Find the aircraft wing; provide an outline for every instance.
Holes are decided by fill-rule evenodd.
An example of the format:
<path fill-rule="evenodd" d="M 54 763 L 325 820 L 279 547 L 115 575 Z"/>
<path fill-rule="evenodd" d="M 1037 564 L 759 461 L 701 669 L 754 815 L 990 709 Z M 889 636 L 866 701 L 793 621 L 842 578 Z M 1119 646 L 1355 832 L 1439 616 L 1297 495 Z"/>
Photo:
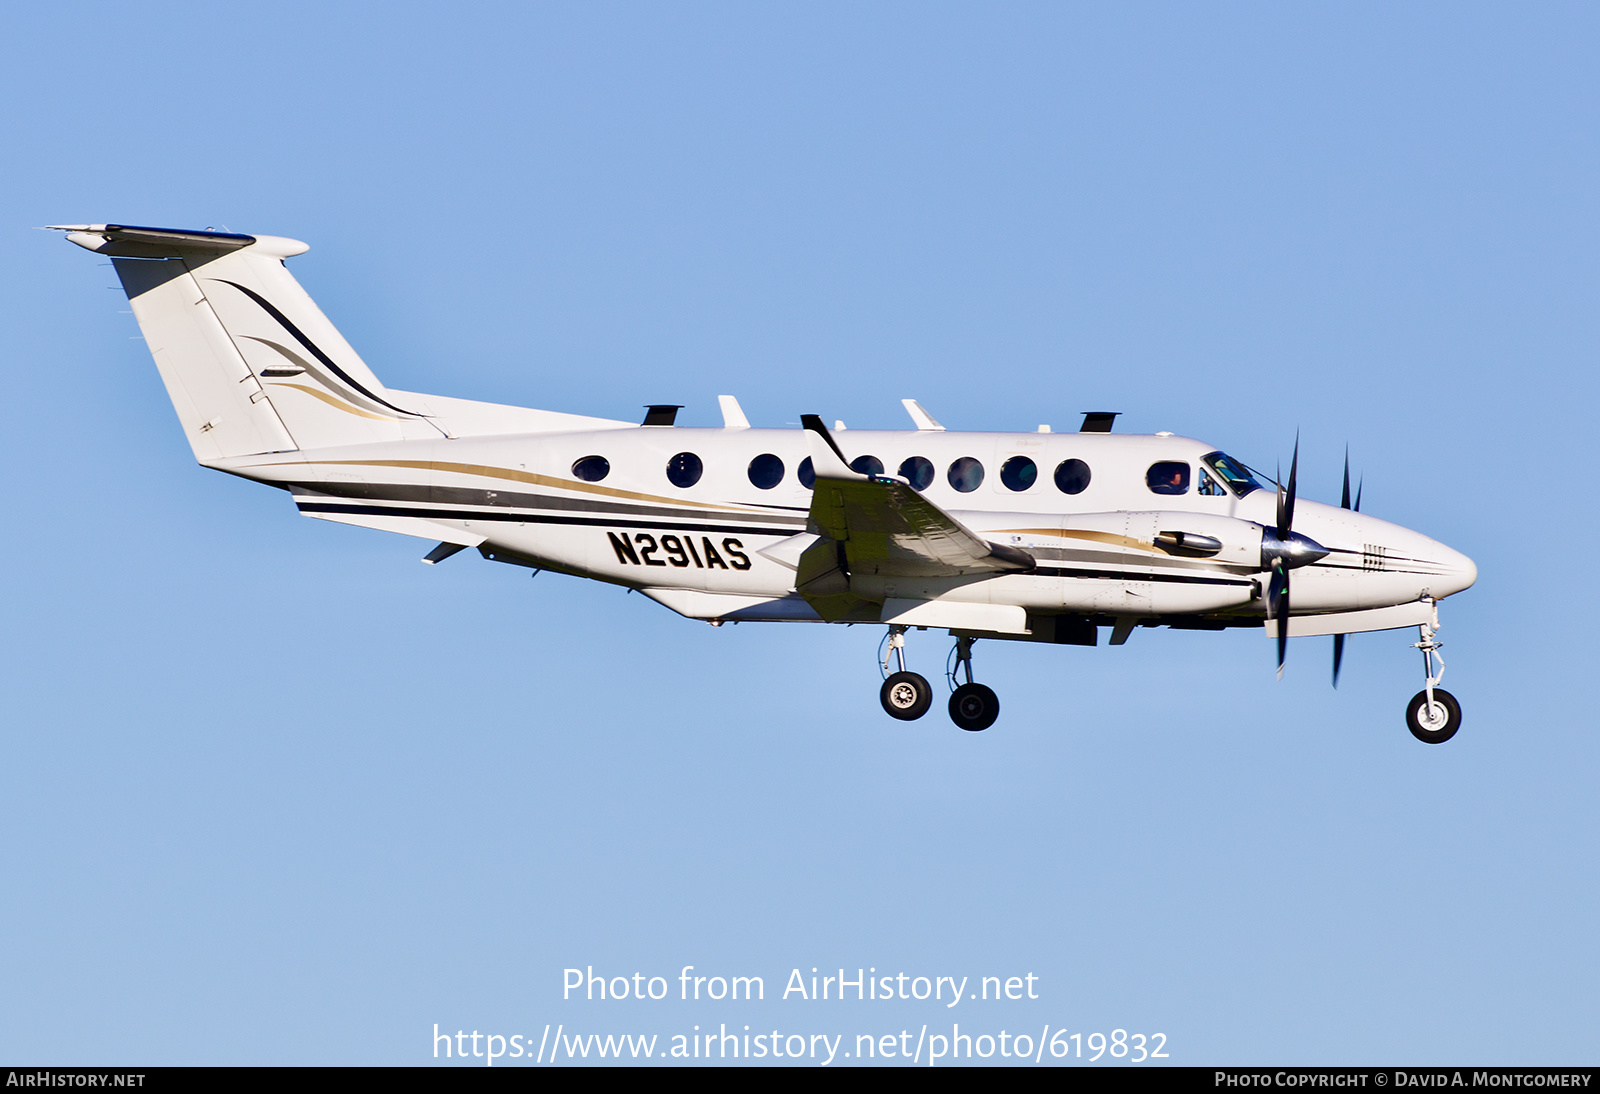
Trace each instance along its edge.
<path fill-rule="evenodd" d="M 843 562 L 845 574 L 870 574 L 915 577 L 933 577 L 1032 571 L 1036 560 L 1023 550 L 988 542 L 902 481 L 885 476 L 867 476 L 851 470 L 830 434 L 816 415 L 806 415 L 801 419 L 811 434 L 813 467 L 816 473 L 808 530 L 824 538 L 819 547 L 833 540 L 826 553 Z"/>

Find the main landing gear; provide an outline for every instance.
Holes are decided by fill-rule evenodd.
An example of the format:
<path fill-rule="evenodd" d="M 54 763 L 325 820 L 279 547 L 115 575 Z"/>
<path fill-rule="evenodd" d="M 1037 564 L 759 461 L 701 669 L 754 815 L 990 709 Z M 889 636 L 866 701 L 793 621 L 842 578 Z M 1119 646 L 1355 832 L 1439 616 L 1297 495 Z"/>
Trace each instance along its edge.
<path fill-rule="evenodd" d="M 1425 686 L 1409 703 L 1406 714 L 1407 727 L 1418 740 L 1431 744 L 1441 744 L 1453 737 L 1460 727 L 1462 716 L 1460 705 L 1452 694 L 1437 686 L 1442 678 L 1445 663 L 1438 651 L 1443 647 L 1435 638 L 1439 626 L 1437 606 L 1434 602 L 1432 623 L 1419 625 L 1420 641 L 1412 645 L 1424 654 Z"/>
<path fill-rule="evenodd" d="M 950 717 L 959 728 L 969 731 L 982 731 L 993 724 L 999 714 L 999 702 L 994 690 L 973 681 L 971 647 L 975 639 L 968 637 L 958 637 L 951 655 L 951 663 L 947 671 L 947 678 L 953 686 L 959 672 L 965 667 L 966 683 L 954 687 L 948 706 Z"/>
<path fill-rule="evenodd" d="M 904 653 L 904 634 L 907 627 L 891 625 L 886 641 L 886 647 L 882 661 L 883 670 L 887 674 L 891 657 L 898 660 L 898 671 L 886 676 L 880 691 L 880 701 L 885 711 L 894 718 L 909 721 L 922 717 L 932 705 L 932 690 L 928 681 L 921 675 L 907 671 Z"/>
<path fill-rule="evenodd" d="M 909 721 L 922 717 L 932 706 L 932 688 L 923 676 L 907 670 L 904 652 L 905 626 L 891 625 L 883 647 L 882 668 L 886 676 L 880 691 L 880 701 L 885 711 L 894 718 Z M 957 638 L 946 675 L 953 690 L 948 705 L 950 717 L 959 728 L 969 731 L 981 731 L 992 725 L 999 714 L 999 701 L 993 690 L 972 680 L 971 648 L 974 638 Z M 956 679 L 964 667 L 966 682 L 957 686 Z M 897 671 L 889 673 L 891 661 L 896 663 Z"/>

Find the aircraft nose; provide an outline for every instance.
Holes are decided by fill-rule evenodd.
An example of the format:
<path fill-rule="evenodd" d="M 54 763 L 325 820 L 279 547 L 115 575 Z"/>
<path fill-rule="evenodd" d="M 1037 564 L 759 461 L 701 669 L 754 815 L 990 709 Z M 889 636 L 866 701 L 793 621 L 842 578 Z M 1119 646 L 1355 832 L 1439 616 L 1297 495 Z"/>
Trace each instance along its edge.
<path fill-rule="evenodd" d="M 1475 584 L 1478 574 L 1477 567 L 1471 558 L 1442 544 L 1438 544 L 1438 551 L 1435 560 L 1440 569 L 1442 586 L 1429 590 L 1436 597 L 1445 597 L 1465 590 Z"/>
<path fill-rule="evenodd" d="M 1361 513 L 1359 528 L 1364 544 L 1364 567 L 1385 591 L 1381 595 L 1405 595 L 1411 599 L 1421 595 L 1442 598 L 1467 590 L 1477 581 L 1478 568 L 1471 558 L 1439 541 L 1412 530 Z M 1394 580 L 1403 574 L 1404 580 Z"/>

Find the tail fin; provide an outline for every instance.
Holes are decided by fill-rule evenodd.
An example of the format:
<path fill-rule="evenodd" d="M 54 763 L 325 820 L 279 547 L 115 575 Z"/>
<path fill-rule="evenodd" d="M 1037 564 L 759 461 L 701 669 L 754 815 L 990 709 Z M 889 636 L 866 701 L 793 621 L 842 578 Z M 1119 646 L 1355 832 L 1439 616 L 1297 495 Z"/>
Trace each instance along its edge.
<path fill-rule="evenodd" d="M 423 414 L 407 409 L 403 397 L 390 394 L 290 274 L 282 260 L 309 250 L 306 244 L 278 237 L 105 225 L 62 226 L 73 243 L 111 257 L 197 460 L 203 464 L 241 455 L 443 435 Z"/>

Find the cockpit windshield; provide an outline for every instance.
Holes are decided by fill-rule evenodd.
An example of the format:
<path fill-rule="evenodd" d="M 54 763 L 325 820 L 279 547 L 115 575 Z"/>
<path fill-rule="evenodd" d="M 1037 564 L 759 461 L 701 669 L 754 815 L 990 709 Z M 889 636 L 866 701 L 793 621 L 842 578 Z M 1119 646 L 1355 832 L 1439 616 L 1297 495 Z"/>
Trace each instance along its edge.
<path fill-rule="evenodd" d="M 1239 497 L 1243 497 L 1261 487 L 1244 465 L 1224 453 L 1217 451 L 1204 456 L 1203 460 L 1228 486 Z"/>

